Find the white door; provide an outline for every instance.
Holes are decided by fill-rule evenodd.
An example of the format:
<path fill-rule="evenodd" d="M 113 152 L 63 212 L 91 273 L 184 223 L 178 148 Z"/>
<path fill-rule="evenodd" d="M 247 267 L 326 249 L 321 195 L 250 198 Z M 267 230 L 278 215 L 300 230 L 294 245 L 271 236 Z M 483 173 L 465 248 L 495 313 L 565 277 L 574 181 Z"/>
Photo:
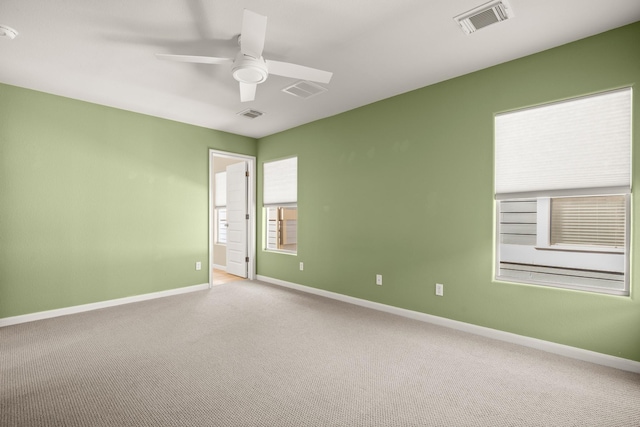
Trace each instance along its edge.
<path fill-rule="evenodd" d="M 245 161 L 228 166 L 226 169 L 227 205 L 227 241 L 226 245 L 227 269 L 227 273 L 246 278 L 248 265 L 247 260 L 248 251 L 247 236 L 247 228 L 248 224 L 247 213 L 247 175 L 246 177 L 247 165 Z"/>

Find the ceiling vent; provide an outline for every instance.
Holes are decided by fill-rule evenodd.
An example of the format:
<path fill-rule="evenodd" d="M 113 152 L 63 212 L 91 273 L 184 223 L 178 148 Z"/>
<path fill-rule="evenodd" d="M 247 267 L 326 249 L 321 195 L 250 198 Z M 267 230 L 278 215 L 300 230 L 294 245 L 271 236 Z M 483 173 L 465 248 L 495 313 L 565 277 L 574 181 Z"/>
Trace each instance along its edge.
<path fill-rule="evenodd" d="M 247 109 L 236 114 L 252 119 L 253 119 L 257 118 L 263 115 L 264 113 L 257 110 L 249 109 Z"/>
<path fill-rule="evenodd" d="M 453 18 L 461 27 L 466 34 L 470 34 L 480 29 L 499 22 L 509 19 L 513 17 L 513 11 L 509 4 L 504 0 L 493 1 L 473 9 Z"/>
<path fill-rule="evenodd" d="M 300 81 L 281 90 L 289 94 L 300 98 L 307 99 L 327 91 L 327 89 L 323 87 L 308 81 Z"/>

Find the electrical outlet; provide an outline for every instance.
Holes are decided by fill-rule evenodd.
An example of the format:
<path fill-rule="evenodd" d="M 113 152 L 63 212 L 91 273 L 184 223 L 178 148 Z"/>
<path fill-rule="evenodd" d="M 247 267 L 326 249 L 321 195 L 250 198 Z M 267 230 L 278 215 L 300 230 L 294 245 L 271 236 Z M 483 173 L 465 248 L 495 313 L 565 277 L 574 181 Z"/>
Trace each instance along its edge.
<path fill-rule="evenodd" d="M 196 262 L 195 265 L 195 270 L 197 270 L 197 271 L 201 270 L 201 262 Z"/>
<path fill-rule="evenodd" d="M 304 269 L 304 264 L 305 263 L 301 262 L 300 261 L 299 266 L 300 271 L 303 271 Z"/>
<path fill-rule="evenodd" d="M 382 276 L 381 274 L 377 274 L 376 277 L 376 285 L 382 285 Z"/>
<path fill-rule="evenodd" d="M 443 284 L 436 283 L 435 292 L 436 295 L 439 296 L 443 296 Z"/>

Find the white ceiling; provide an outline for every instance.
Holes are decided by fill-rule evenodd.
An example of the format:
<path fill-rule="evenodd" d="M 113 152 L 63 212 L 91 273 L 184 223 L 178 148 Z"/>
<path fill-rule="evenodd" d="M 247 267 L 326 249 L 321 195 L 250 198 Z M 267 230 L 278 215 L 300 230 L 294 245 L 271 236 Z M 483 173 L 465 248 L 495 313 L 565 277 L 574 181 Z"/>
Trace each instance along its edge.
<path fill-rule="evenodd" d="M 640 20 L 640 1 L 634 0 L 509 0 L 515 15 L 513 19 L 485 28 L 469 36 L 465 35 L 452 18 L 487 1 L 483 0 L 280 0 L 271 2 L 256 0 L 0 0 L 0 24 L 14 28 L 20 35 L 13 40 L 0 39 L 0 82 L 210 128 L 258 138 L 339 113 L 405 92 L 560 45 Z M 232 78 L 229 66 L 180 63 L 157 60 L 154 53 L 163 53 L 233 57 L 238 50 L 236 37 L 240 31 L 244 7 L 268 17 L 264 57 L 331 71 L 334 75 L 326 93 L 305 100 L 280 92 L 296 80 L 273 75 L 258 87 L 256 101 L 245 103 L 239 101 L 237 82 Z M 264 111 L 264 116 L 252 120 L 235 114 L 248 108 Z"/>

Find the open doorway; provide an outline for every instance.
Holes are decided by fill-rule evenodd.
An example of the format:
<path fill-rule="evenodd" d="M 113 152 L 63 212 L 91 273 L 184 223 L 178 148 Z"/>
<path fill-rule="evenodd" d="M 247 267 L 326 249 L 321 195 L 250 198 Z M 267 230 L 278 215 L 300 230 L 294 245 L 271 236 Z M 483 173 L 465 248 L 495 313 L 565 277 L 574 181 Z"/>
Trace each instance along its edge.
<path fill-rule="evenodd" d="M 247 278 L 251 280 L 255 279 L 255 249 L 256 245 L 255 196 L 255 157 L 213 150 L 209 150 L 209 189 L 210 195 L 209 218 L 209 286 Z"/>

